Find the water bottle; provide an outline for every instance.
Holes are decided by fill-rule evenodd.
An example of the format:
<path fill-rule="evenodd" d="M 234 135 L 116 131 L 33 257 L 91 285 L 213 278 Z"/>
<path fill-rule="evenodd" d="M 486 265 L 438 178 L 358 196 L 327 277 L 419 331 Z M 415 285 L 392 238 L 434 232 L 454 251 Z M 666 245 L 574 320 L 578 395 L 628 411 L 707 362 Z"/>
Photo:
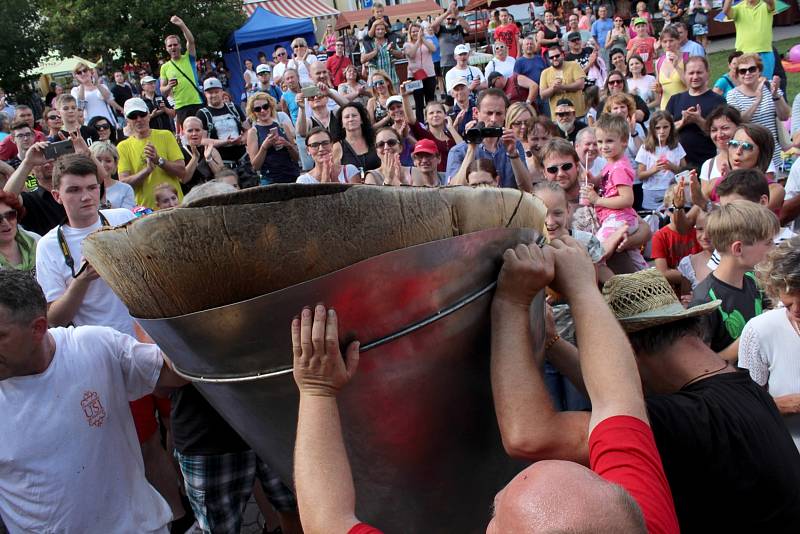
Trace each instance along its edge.
<path fill-rule="evenodd" d="M 268 169 L 259 171 L 259 185 L 262 186 L 266 186 L 270 184 L 269 175 L 269 170 Z"/>

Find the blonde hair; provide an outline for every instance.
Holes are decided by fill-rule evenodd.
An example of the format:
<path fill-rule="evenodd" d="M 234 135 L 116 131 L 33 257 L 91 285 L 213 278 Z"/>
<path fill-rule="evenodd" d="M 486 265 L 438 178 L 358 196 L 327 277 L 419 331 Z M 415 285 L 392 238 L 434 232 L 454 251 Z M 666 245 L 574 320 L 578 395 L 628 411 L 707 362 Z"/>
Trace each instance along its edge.
<path fill-rule="evenodd" d="M 84 68 L 88 70 L 92 70 L 92 67 L 81 61 L 78 61 L 74 66 L 72 70 L 72 74 L 75 75 L 76 73 Z"/>
<path fill-rule="evenodd" d="M 298 45 L 308 47 L 307 42 L 304 38 L 300 37 L 297 38 L 295 38 L 291 43 L 292 48 L 296 45 Z"/>
<path fill-rule="evenodd" d="M 528 121 L 527 127 L 529 131 L 532 126 L 532 121 L 538 116 L 535 110 L 531 105 L 526 102 L 515 102 L 509 106 L 506 115 L 506 122 L 505 124 L 506 128 L 510 128 L 512 123 L 516 121 L 518 117 L 526 112 L 530 113 L 531 118 Z"/>
<path fill-rule="evenodd" d="M 759 72 L 763 71 L 763 61 L 758 53 L 746 53 L 738 57 L 738 65 L 745 63 L 753 62 L 759 71 Z"/>
<path fill-rule="evenodd" d="M 164 191 L 173 192 L 177 197 L 178 193 L 176 188 L 171 183 L 163 182 L 154 187 L 153 192 L 153 197 L 157 197 L 158 193 Z"/>
<path fill-rule="evenodd" d="M 378 76 L 382 78 L 386 83 L 388 92 L 391 97 L 397 94 L 392 81 L 388 73 L 384 70 L 379 69 L 372 72 L 369 77 L 368 83 L 371 84 L 374 76 Z"/>
<path fill-rule="evenodd" d="M 93 156 L 99 156 L 103 154 L 110 154 L 115 161 L 119 161 L 119 154 L 117 148 L 112 144 L 108 142 L 100 141 L 96 141 L 88 148 Z"/>
<path fill-rule="evenodd" d="M 625 104 L 628 110 L 628 117 L 630 117 L 636 112 L 636 105 L 633 97 L 625 93 L 619 93 L 610 96 L 605 100 L 603 112 L 607 113 L 611 113 L 611 109 L 618 104 Z"/>
<path fill-rule="evenodd" d="M 264 92 L 257 92 L 250 96 L 247 101 L 246 108 L 246 114 L 254 123 L 256 119 L 253 109 L 255 102 L 263 100 L 267 101 L 273 118 L 277 118 L 276 101 L 272 96 Z"/>
<path fill-rule="evenodd" d="M 780 229 L 779 221 L 775 215 L 765 206 L 746 200 L 737 200 L 721 206 L 710 213 L 707 220 L 706 231 L 708 237 L 714 247 L 721 255 L 728 254 L 734 242 L 739 241 L 746 245 L 773 239 Z"/>
<path fill-rule="evenodd" d="M 756 276 L 761 286 L 769 296 L 777 299 L 782 294 L 788 294 L 800 292 L 800 236 L 795 236 L 790 239 L 783 241 L 769 253 L 765 260 L 756 266 Z"/>

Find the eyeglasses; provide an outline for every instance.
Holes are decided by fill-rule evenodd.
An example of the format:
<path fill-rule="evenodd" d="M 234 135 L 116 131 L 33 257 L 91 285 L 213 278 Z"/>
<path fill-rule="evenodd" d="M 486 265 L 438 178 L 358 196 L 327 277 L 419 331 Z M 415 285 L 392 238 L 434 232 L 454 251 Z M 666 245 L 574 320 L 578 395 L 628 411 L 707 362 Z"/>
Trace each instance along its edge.
<path fill-rule="evenodd" d="M 564 111 L 560 112 L 556 112 L 555 115 L 558 117 L 566 117 L 571 115 L 575 112 L 573 111 Z"/>
<path fill-rule="evenodd" d="M 757 72 L 758 71 L 758 67 L 754 65 L 749 67 L 743 68 L 738 68 L 737 71 L 740 76 L 747 74 L 752 74 Z"/>
<path fill-rule="evenodd" d="M 60 116 L 58 115 L 48 115 L 47 118 L 49 120 L 60 120 Z"/>
<path fill-rule="evenodd" d="M 252 109 L 254 113 L 259 113 L 262 111 L 269 111 L 270 107 L 269 104 L 265 104 L 261 106 L 254 106 Z"/>
<path fill-rule="evenodd" d="M 147 116 L 147 113 L 146 113 L 142 111 L 133 111 L 129 113 L 128 112 L 127 117 L 128 119 L 135 120 L 143 118 Z"/>
<path fill-rule="evenodd" d="M 385 85 L 385 80 L 380 79 L 372 82 L 373 87 L 374 86 L 378 86 Z"/>
<path fill-rule="evenodd" d="M 550 60 L 553 60 L 561 58 L 561 54 L 553 54 L 555 55 L 550 55 L 548 56 Z"/>
<path fill-rule="evenodd" d="M 331 146 L 331 141 L 329 140 L 326 140 L 322 141 L 310 143 L 307 143 L 306 147 L 313 149 L 326 148 Z"/>
<path fill-rule="evenodd" d="M 753 143 L 742 141 L 732 139 L 728 141 L 729 148 L 736 150 L 740 148 L 745 151 L 749 152 L 754 150 L 755 146 Z"/>
<path fill-rule="evenodd" d="M 30 132 L 26 132 L 28 133 L 15 134 L 15 138 L 20 140 L 32 138 L 34 137 L 34 134 Z"/>
<path fill-rule="evenodd" d="M 275 56 L 278 57 L 286 56 L 288 54 L 285 52 L 279 52 L 281 53 L 276 53 Z"/>
<path fill-rule="evenodd" d="M 376 142 L 376 146 L 379 150 L 387 146 L 391 148 L 395 147 L 399 145 L 399 141 L 395 139 L 388 139 L 390 140 Z"/>
<path fill-rule="evenodd" d="M 106 130 L 110 129 L 110 125 L 108 123 L 105 123 L 101 124 L 97 124 L 94 126 L 96 130 Z"/>
<path fill-rule="evenodd" d="M 258 73 L 257 72 L 258 76 L 263 76 L 271 74 L 271 72 L 269 71 L 263 71 Z"/>
<path fill-rule="evenodd" d="M 516 121 L 515 121 L 510 124 L 512 128 L 519 128 L 523 126 L 527 126 L 528 120 L 518 120 Z"/>
<path fill-rule="evenodd" d="M 608 85 L 622 85 L 624 84 L 624 80 L 620 79 L 614 79 L 612 80 L 608 80 Z"/>
<path fill-rule="evenodd" d="M 4 213 L 0 213 L 0 222 L 4 221 L 4 220 L 10 223 L 13 223 L 17 221 L 17 215 L 18 217 L 17 211 L 12 209 L 12 210 L 8 211 Z"/>
<path fill-rule="evenodd" d="M 292 45 L 293 50 L 294 49 L 300 48 L 304 48 L 307 46 L 305 45 L 300 44 L 296 45 Z"/>
<path fill-rule="evenodd" d="M 673 212 L 677 209 L 681 209 L 685 212 L 687 213 L 691 210 L 691 206 L 685 206 L 681 208 L 671 207 L 669 207 L 668 210 L 669 212 Z"/>
<path fill-rule="evenodd" d="M 451 18 L 449 18 L 445 20 L 447 21 L 445 22 L 453 23 L 451 22 L 455 22 L 455 19 Z"/>
<path fill-rule="evenodd" d="M 431 159 L 437 156 L 439 154 L 435 154 L 420 152 L 421 153 L 412 154 L 412 158 L 417 159 Z"/>
<path fill-rule="evenodd" d="M 569 171 L 574 167 L 574 163 L 568 162 L 560 165 L 557 165 L 546 167 L 545 171 L 552 175 L 556 174 L 560 170 L 565 172 Z"/>
<path fill-rule="evenodd" d="M 88 69 L 84 69 L 86 68 L 75 71 L 76 76 L 77 75 L 81 75 L 88 72 Z"/>

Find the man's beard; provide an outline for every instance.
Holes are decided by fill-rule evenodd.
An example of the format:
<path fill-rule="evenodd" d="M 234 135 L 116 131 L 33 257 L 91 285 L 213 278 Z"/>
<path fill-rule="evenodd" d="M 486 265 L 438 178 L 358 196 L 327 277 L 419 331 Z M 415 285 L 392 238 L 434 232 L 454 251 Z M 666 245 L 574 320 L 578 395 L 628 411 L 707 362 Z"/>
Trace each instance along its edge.
<path fill-rule="evenodd" d="M 574 127 L 575 120 L 574 119 L 568 122 L 557 122 L 557 126 L 566 134 L 570 133 Z"/>

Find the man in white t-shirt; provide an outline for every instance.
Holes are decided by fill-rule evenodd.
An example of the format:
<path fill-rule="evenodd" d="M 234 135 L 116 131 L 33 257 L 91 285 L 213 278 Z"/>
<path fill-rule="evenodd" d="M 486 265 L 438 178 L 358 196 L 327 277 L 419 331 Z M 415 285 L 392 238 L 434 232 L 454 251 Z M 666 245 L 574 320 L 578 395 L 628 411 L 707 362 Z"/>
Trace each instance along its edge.
<path fill-rule="evenodd" d="M 0 271 L 0 440 L 0 514 L 10 532 L 56 532 L 63 533 L 110 532 L 168 533 L 171 513 L 166 501 L 148 483 L 128 402 L 151 392 L 157 387 L 175 387 L 186 384 L 169 368 L 157 346 L 138 343 L 135 339 L 109 328 L 90 326 L 48 329 L 47 304 L 42 290 L 28 273 L 14 270 Z"/>
<path fill-rule="evenodd" d="M 445 77 L 445 83 L 448 93 L 455 84 L 456 80 L 463 78 L 467 81 L 469 90 L 473 93 L 477 93 L 478 91 L 487 87 L 486 80 L 484 75 L 479 68 L 469 65 L 470 49 L 469 44 L 464 43 L 457 45 L 454 49 L 454 57 L 456 61 L 456 65 L 449 69 Z"/>
<path fill-rule="evenodd" d="M 483 74 L 488 78 L 491 73 L 496 71 L 501 73 L 505 77 L 511 77 L 514 71 L 515 58 L 509 55 L 508 49 L 506 45 L 500 42 L 496 42 L 493 47 L 494 51 L 494 57 L 487 63 Z"/>
<path fill-rule="evenodd" d="M 793 163 L 785 187 L 785 197 L 781 212 L 781 221 L 796 233 L 800 233 L 800 158 Z"/>
<path fill-rule="evenodd" d="M 111 327 L 123 333 L 135 336 L 133 321 L 126 307 L 82 256 L 82 242 L 90 234 L 103 226 L 114 226 L 123 224 L 135 218 L 131 211 L 123 209 L 98 210 L 100 195 L 100 181 L 94 161 L 81 153 L 60 157 L 56 162 L 53 173 L 53 198 L 63 206 L 67 215 L 67 222 L 49 231 L 38 243 L 36 257 L 36 277 L 44 292 L 48 303 L 48 318 L 51 325 L 64 326 L 98 325 Z"/>

